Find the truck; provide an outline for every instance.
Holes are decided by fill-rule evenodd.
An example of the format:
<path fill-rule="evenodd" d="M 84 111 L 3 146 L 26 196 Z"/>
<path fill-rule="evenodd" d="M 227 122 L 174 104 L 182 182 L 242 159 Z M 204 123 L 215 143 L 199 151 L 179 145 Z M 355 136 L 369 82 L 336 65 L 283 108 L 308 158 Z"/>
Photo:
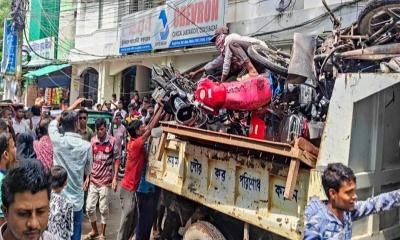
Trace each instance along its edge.
<path fill-rule="evenodd" d="M 357 193 L 361 201 L 370 196 L 400 188 L 400 130 L 400 75 L 395 73 L 345 73 L 337 76 L 330 101 L 329 109 L 319 149 L 302 144 L 301 139 L 293 144 L 256 139 L 184 126 L 169 122 L 162 122 L 160 134 L 153 134 L 148 149 L 146 180 L 162 189 L 161 198 L 166 210 L 164 225 L 164 230 L 171 228 L 170 234 L 163 239 L 173 239 L 182 236 L 184 240 L 205 239 L 298 239 L 303 238 L 304 220 L 304 212 L 311 197 L 326 198 L 321 183 L 321 174 L 328 163 L 339 162 L 354 169 L 357 179 Z M 353 226 L 353 239 L 394 239 L 400 237 L 400 219 L 399 208 L 384 213 L 371 216 L 355 222 Z"/>

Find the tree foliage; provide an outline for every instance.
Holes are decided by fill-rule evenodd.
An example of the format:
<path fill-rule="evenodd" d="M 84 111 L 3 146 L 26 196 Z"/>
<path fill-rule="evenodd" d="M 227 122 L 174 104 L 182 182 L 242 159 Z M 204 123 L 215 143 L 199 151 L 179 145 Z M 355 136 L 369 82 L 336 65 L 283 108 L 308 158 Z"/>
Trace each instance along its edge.
<path fill-rule="evenodd" d="M 8 15 L 11 9 L 11 1 L 13 0 L 1 0 L 0 3 L 0 60 L 2 55 L 3 39 L 3 32 L 4 22 Z"/>

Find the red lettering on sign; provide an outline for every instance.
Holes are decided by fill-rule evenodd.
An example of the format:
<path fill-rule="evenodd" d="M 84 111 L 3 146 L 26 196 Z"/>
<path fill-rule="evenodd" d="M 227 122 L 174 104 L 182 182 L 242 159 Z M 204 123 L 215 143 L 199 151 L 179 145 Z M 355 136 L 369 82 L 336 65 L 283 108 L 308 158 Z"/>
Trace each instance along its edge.
<path fill-rule="evenodd" d="M 209 22 L 210 21 L 211 9 L 211 0 L 206 0 L 205 4 L 204 15 L 204 19 L 205 23 Z"/>
<path fill-rule="evenodd" d="M 218 0 L 213 0 L 212 9 L 211 21 L 215 21 L 218 20 L 219 6 Z"/>
<path fill-rule="evenodd" d="M 174 27 L 178 27 L 179 25 L 179 19 L 180 13 L 176 10 L 174 10 L 174 14 L 173 25 Z"/>
<path fill-rule="evenodd" d="M 190 15 L 192 23 L 197 23 L 197 9 L 196 4 L 190 4 L 188 7 L 190 10 Z M 190 8 L 189 7 L 190 5 Z"/>
<path fill-rule="evenodd" d="M 186 20 L 184 16 L 183 15 L 185 11 L 185 7 L 181 7 L 179 11 L 180 11 L 180 22 L 179 20 L 180 26 L 185 26 L 186 24 Z"/>
<path fill-rule="evenodd" d="M 195 3 L 190 3 L 186 5 L 174 10 L 174 19 L 173 21 L 174 27 L 179 27 L 197 24 L 207 23 L 211 21 L 217 21 L 219 17 L 219 0 L 206 0 L 202 1 L 199 1 Z"/>
<path fill-rule="evenodd" d="M 150 32 L 151 28 L 151 16 L 147 16 L 137 20 L 137 23 L 133 25 L 129 28 L 129 35 L 142 35 L 143 33 Z"/>
<path fill-rule="evenodd" d="M 202 2 L 200 2 L 196 4 L 197 8 L 197 22 L 195 23 L 199 23 L 199 24 L 204 22 L 203 13 L 204 7 L 204 3 Z"/>
<path fill-rule="evenodd" d="M 189 17 L 190 19 L 189 10 L 189 6 L 188 4 L 185 8 L 184 14 L 183 16 L 185 19 L 185 24 L 186 26 L 190 24 L 190 22 Z"/>
<path fill-rule="evenodd" d="M 188 4 L 186 7 L 185 15 L 186 17 L 186 24 L 188 25 L 192 24 L 192 22 L 190 18 L 191 18 L 191 11 L 190 13 L 191 4 Z"/>

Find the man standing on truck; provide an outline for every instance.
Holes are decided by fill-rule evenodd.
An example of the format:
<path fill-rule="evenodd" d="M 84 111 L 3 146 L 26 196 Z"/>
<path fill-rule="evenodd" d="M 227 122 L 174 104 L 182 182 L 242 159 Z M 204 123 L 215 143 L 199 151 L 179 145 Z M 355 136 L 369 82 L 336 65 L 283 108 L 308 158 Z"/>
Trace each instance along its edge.
<path fill-rule="evenodd" d="M 208 72 L 222 67 L 221 83 L 222 82 L 226 81 L 230 73 L 233 72 L 237 73 L 241 71 L 244 66 L 248 72 L 249 76 L 257 76 L 258 72 L 252 63 L 247 54 L 247 49 L 253 44 L 257 44 L 264 45 L 267 47 L 264 42 L 255 38 L 240 35 L 235 33 L 229 34 L 229 30 L 226 26 L 221 26 L 216 29 L 214 35 L 210 41 L 215 43 L 220 55 L 212 61 L 207 64 L 203 67 L 189 74 L 192 79 L 196 75 L 201 72 L 207 71 Z"/>
<path fill-rule="evenodd" d="M 325 193 L 328 198 L 328 201 L 322 201 L 317 198 L 312 198 L 305 212 L 305 224 L 304 239 L 308 240 L 315 239 L 329 239 L 350 240 L 352 236 L 352 222 L 361 218 L 366 217 L 372 214 L 378 213 L 389 210 L 399 205 L 400 201 L 400 190 L 396 190 L 391 192 L 381 194 L 377 196 L 369 198 L 364 201 L 357 201 L 356 188 L 356 178 L 352 170 L 340 163 L 333 163 L 328 165 L 322 176 L 322 183 Z"/>
<path fill-rule="evenodd" d="M 122 208 L 120 227 L 117 239 L 120 240 L 130 238 L 134 229 L 131 225 L 132 223 L 132 218 L 136 217 L 134 212 L 136 207 L 136 198 L 135 193 L 139 185 L 145 161 L 145 143 L 150 135 L 151 133 L 151 129 L 155 127 L 161 116 L 162 111 L 159 104 L 159 108 L 147 127 L 145 127 L 142 121 L 135 119 L 130 122 L 127 128 L 127 130 L 131 138 L 127 145 L 127 158 L 125 168 L 125 174 L 121 182 L 120 196 Z M 142 239 L 141 236 L 136 236 L 137 239 Z"/>

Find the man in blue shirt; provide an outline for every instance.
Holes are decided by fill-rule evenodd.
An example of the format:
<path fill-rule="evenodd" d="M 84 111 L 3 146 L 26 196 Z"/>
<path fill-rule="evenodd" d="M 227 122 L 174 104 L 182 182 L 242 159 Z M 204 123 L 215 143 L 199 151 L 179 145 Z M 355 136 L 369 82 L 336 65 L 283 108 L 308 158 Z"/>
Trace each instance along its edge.
<path fill-rule="evenodd" d="M 74 240 L 81 240 L 81 225 L 83 217 L 84 194 L 83 187 L 83 181 L 84 175 L 88 176 L 90 174 L 93 160 L 92 149 L 91 144 L 87 141 L 83 139 L 81 135 L 77 133 L 79 125 L 78 113 L 71 110 L 76 108 L 84 99 L 78 99 L 68 110 L 63 112 L 61 117 L 59 117 L 51 122 L 48 129 L 49 135 L 53 145 L 53 152 L 54 166 L 61 166 L 66 169 L 68 176 L 68 180 L 66 188 L 62 192 L 61 194 L 72 202 L 74 207 L 74 233 L 71 239 Z M 64 133 L 60 133 L 59 127 L 63 129 Z"/>
<path fill-rule="evenodd" d="M 352 170 L 340 163 L 334 163 L 328 165 L 322 176 L 322 184 L 328 200 L 322 201 L 316 198 L 312 198 L 305 212 L 305 224 L 304 239 L 310 240 L 313 239 L 327 239 L 350 240 L 352 236 L 352 222 L 361 218 L 377 213 L 389 210 L 400 204 L 400 190 L 384 193 L 374 197 L 369 198 L 364 201 L 357 201 L 356 188 L 356 178 Z"/>

